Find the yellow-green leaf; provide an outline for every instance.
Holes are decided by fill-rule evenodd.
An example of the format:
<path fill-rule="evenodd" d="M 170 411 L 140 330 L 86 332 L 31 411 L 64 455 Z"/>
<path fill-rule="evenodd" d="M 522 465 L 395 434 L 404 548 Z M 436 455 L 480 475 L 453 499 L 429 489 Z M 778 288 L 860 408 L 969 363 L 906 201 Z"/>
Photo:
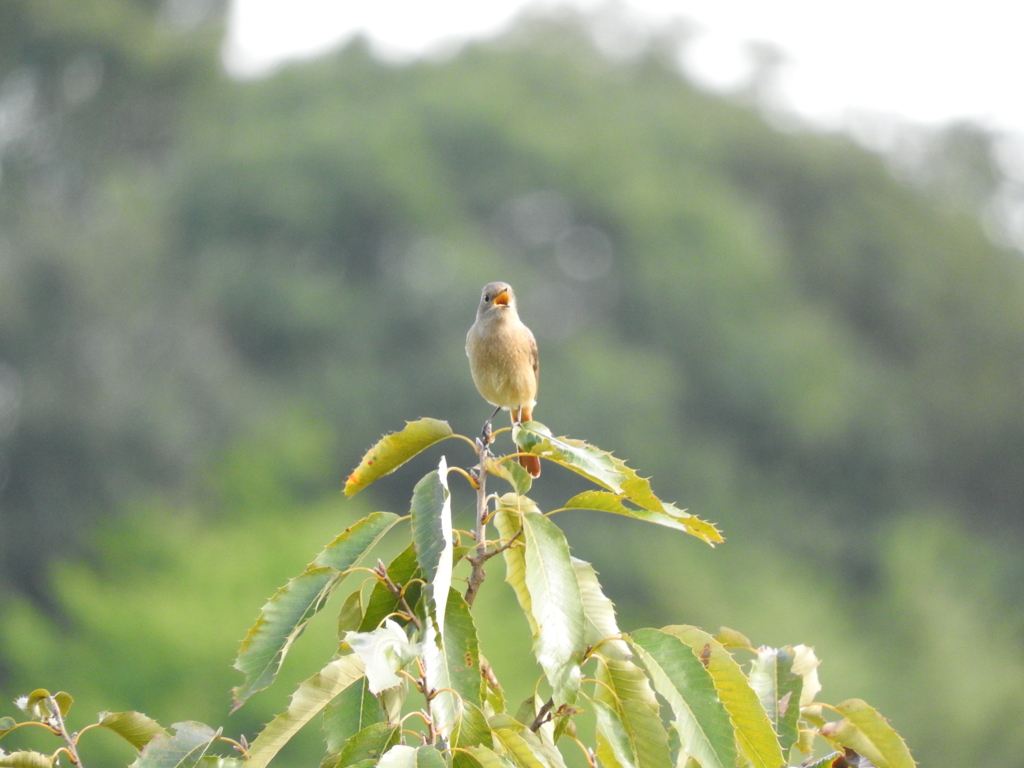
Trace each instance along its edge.
<path fill-rule="evenodd" d="M 261 768 L 267 765 L 286 743 L 333 699 L 347 687 L 364 674 L 363 662 L 355 654 L 337 658 L 316 674 L 302 682 L 291 698 L 291 702 L 287 710 L 273 719 L 257 737 L 250 748 L 247 768 Z"/>
<path fill-rule="evenodd" d="M 138 750 L 142 750 L 152 739 L 158 736 L 168 736 L 167 731 L 154 720 L 139 712 L 130 711 L 126 712 L 103 713 L 99 721 L 100 725 L 116 733 L 127 741 Z"/>
<path fill-rule="evenodd" d="M 352 496 L 376 480 L 392 472 L 430 446 L 454 435 L 448 422 L 427 418 L 416 421 L 408 422 L 403 430 L 385 436 L 366 452 L 358 466 L 348 478 L 344 490 L 347 496 Z"/>
<path fill-rule="evenodd" d="M 827 724 L 820 729 L 823 736 L 837 748 L 847 747 L 866 757 L 879 768 L 913 768 L 916 764 L 903 740 L 878 711 L 860 699 L 850 699 L 836 706 L 836 711 L 843 715 L 845 719 Z"/>
<path fill-rule="evenodd" d="M 695 627 L 683 625 L 665 627 L 662 631 L 678 637 L 690 647 L 710 672 L 720 699 L 729 715 L 743 756 L 757 768 L 778 768 L 786 763 L 780 745 L 767 714 L 758 697 L 740 667 L 723 645 L 711 635 Z"/>
<path fill-rule="evenodd" d="M 214 741 L 221 733 L 220 729 L 215 730 L 199 722 L 187 721 L 172 724 L 173 736 L 165 734 L 158 735 L 149 741 L 136 761 L 132 763 L 131 768 L 194 768 L 201 760 Z"/>

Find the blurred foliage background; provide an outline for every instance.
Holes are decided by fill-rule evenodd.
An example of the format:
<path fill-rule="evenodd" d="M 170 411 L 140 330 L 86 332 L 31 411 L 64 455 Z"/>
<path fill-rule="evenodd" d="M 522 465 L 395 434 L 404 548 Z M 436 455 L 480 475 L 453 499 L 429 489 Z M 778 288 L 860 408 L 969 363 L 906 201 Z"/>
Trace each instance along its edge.
<path fill-rule="evenodd" d="M 345 475 L 377 436 L 427 414 L 474 435 L 489 412 L 469 378 L 462 345 L 484 282 L 510 280 L 542 350 L 540 421 L 614 451 L 653 479 L 656 491 L 720 525 L 729 540 L 713 552 L 692 540 L 594 514 L 558 515 L 578 555 L 594 562 L 627 628 L 674 623 L 735 627 L 760 644 L 814 644 L 828 701 L 860 696 L 886 713 L 924 765 L 1019 764 L 1024 744 L 1024 567 L 1018 554 L 1024 535 L 1024 264 L 1019 253 L 988 240 L 977 213 L 1001 180 L 989 135 L 973 126 L 957 125 L 933 135 L 915 184 L 844 135 L 771 127 L 751 92 L 728 98 L 698 91 L 678 69 L 676 38 L 652 33 L 627 53 L 602 48 L 595 19 L 562 12 L 526 18 L 498 39 L 469 45 L 447 58 L 399 65 L 378 60 L 359 38 L 333 54 L 248 83 L 228 79 L 218 62 L 225 8 L 191 0 L 6 0 L 0 17 L 0 700 L 43 686 L 73 692 L 83 712 L 137 708 L 167 723 L 193 718 L 251 734 L 286 702 L 284 683 L 227 718 L 232 656 L 263 601 L 341 529 L 373 508 L 403 512 L 424 464 L 407 467 L 352 503 L 338 495 Z M 527 647 L 527 631 L 486 634 L 483 650 L 525 693 L 536 673 L 514 655 Z M 295 681 L 313 672 L 332 647 L 330 622 L 316 624 L 284 670 Z M 513 604 L 495 565 L 480 608 L 496 620 Z M 550 470 L 535 491 L 547 509 L 576 489 L 575 480 Z M 311 764 L 316 733 L 281 757 L 283 765 Z"/>

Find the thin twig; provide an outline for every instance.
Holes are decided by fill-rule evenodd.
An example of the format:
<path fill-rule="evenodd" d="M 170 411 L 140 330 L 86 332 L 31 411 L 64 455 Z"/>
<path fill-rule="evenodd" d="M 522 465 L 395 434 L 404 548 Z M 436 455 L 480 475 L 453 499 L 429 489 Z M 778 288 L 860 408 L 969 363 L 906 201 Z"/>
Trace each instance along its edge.
<path fill-rule="evenodd" d="M 552 719 L 552 715 L 551 711 L 554 704 L 553 699 L 549 698 L 547 702 L 542 706 L 533 722 L 530 726 L 530 730 L 536 732 L 541 727 Z"/>
<path fill-rule="evenodd" d="M 47 700 L 51 710 L 51 714 L 49 718 L 51 727 L 55 729 L 67 745 L 66 750 L 72 763 L 80 768 L 84 768 L 77 751 L 77 742 L 76 735 L 68 733 L 60 708 L 54 696 L 50 696 Z"/>
<path fill-rule="evenodd" d="M 374 571 L 377 577 L 385 586 L 399 601 L 405 612 L 418 631 L 422 629 L 421 623 L 409 605 L 406 599 L 404 588 L 400 587 L 393 582 L 387 572 L 386 567 L 382 561 L 378 560 L 378 565 Z"/>

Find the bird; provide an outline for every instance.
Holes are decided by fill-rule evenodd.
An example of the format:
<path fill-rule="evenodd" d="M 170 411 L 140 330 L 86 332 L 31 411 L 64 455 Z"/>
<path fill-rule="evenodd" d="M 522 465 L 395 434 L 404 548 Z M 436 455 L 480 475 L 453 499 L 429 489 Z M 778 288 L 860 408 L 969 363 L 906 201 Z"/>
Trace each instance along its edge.
<path fill-rule="evenodd" d="M 496 407 L 494 416 L 499 408 L 509 410 L 513 424 L 531 421 L 533 409 L 536 404 L 539 376 L 538 350 L 534 335 L 519 317 L 514 290 L 507 282 L 490 282 L 483 288 L 475 320 L 467 335 L 466 350 L 474 383 L 485 400 Z M 534 478 L 539 477 L 541 469 L 539 456 L 522 455 L 518 457 L 519 464 Z"/>

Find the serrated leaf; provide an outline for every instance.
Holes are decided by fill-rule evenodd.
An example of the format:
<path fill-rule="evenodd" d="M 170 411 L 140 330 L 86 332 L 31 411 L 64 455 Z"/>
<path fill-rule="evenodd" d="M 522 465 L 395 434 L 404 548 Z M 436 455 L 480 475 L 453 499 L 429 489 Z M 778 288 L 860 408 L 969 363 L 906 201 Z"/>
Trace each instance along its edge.
<path fill-rule="evenodd" d="M 670 505 L 665 505 L 665 509 L 671 509 L 673 514 L 663 511 L 656 511 L 628 506 L 624 502 L 624 497 L 607 491 L 590 490 L 582 492 L 569 499 L 563 506 L 567 509 L 585 509 L 616 514 L 678 530 L 695 536 L 712 545 L 724 541 L 720 533 L 712 525 L 680 511 Z"/>
<path fill-rule="evenodd" d="M 403 745 L 395 745 L 383 756 L 378 764 L 379 768 L 448 768 L 441 754 L 434 746 L 424 745 L 416 748 Z"/>
<path fill-rule="evenodd" d="M 157 735 L 149 741 L 136 761 L 132 763 L 131 768 L 192 768 L 198 764 L 220 733 L 220 729 L 215 730 L 204 724 L 192 721 L 172 724 L 173 735 L 163 734 Z"/>
<path fill-rule="evenodd" d="M 862 700 L 850 699 L 836 706 L 835 710 L 844 716 L 843 720 L 827 724 L 820 729 L 821 735 L 836 747 L 847 747 L 866 757 L 879 768 L 913 768 L 916 764 L 903 740 L 879 712 Z"/>
<path fill-rule="evenodd" d="M 610 742 L 603 734 L 601 728 L 598 728 L 595 736 L 595 753 L 602 768 L 626 768 L 617 758 Z"/>
<path fill-rule="evenodd" d="M 596 699 L 592 702 L 594 708 L 599 736 L 603 739 L 603 746 L 612 754 L 610 762 L 623 768 L 637 768 L 636 757 L 630 740 L 615 708 L 604 701 Z M 672 765 L 669 760 L 665 765 Z M 605 755 L 605 761 L 609 756 Z"/>
<path fill-rule="evenodd" d="M 344 768 L 366 760 L 379 760 L 387 750 L 396 744 L 400 735 L 400 728 L 398 724 L 393 725 L 383 722 L 372 724 L 355 734 L 344 746 L 335 765 L 339 768 Z"/>
<path fill-rule="evenodd" d="M 26 750 L 5 754 L 0 753 L 0 765 L 4 768 L 50 768 L 55 764 L 50 756 L 38 752 Z"/>
<path fill-rule="evenodd" d="M 750 640 L 743 634 L 730 628 L 722 626 L 715 637 L 724 647 L 729 648 L 752 650 L 752 646 Z"/>
<path fill-rule="evenodd" d="M 765 710 L 742 670 L 722 644 L 709 634 L 695 627 L 684 625 L 664 627 L 663 632 L 678 637 L 689 646 L 702 662 L 706 662 L 720 699 L 729 715 L 742 755 L 757 768 L 777 768 L 785 763 L 781 748 Z"/>
<path fill-rule="evenodd" d="M 504 480 L 509 483 L 517 494 L 522 495 L 527 494 L 532 486 L 532 476 L 519 464 L 517 459 L 513 457 L 505 457 L 499 461 L 492 458 L 488 459 L 485 465 L 487 472 Z"/>
<path fill-rule="evenodd" d="M 469 746 L 454 752 L 453 761 L 455 768 L 514 768 L 513 763 L 507 758 L 498 754 L 493 750 L 485 746 Z M 472 760 L 462 760 L 467 756 Z"/>
<path fill-rule="evenodd" d="M 679 509 L 670 503 L 664 502 L 654 494 L 648 479 L 640 477 L 636 471 L 626 465 L 623 460 L 612 457 L 616 468 L 626 479 L 623 483 L 623 496 L 641 508 L 657 515 L 663 514 L 672 520 L 683 525 L 687 532 L 713 546 L 725 540 L 715 526 Z M 667 522 L 656 516 L 656 518 L 641 518 L 663 525 Z"/>
<path fill-rule="evenodd" d="M 759 648 L 751 667 L 749 682 L 767 712 L 777 734 L 783 753 L 787 753 L 799 738 L 798 725 L 803 678 L 792 669 L 796 655 L 794 649 L 790 646 L 777 649 L 766 647 Z"/>
<path fill-rule="evenodd" d="M 461 702 L 479 707 L 481 703 L 481 679 L 478 638 L 470 610 L 463 597 L 452 588 L 449 597 L 449 617 L 443 636 L 437 638 L 432 621 L 428 620 L 427 633 L 424 640 L 423 658 L 428 686 L 439 693 L 430 702 L 431 715 L 439 732 L 448 737 L 460 713 Z"/>
<path fill-rule="evenodd" d="M 451 517 L 450 494 L 447 484 L 447 465 L 443 455 L 438 470 L 430 472 L 415 485 L 411 506 L 411 525 L 413 542 L 420 569 L 425 575 L 430 596 L 430 609 L 434 616 L 438 631 L 443 634 L 444 630 L 445 614 L 453 567 L 453 537 Z"/>
<path fill-rule="evenodd" d="M 379 768 L 416 768 L 416 760 L 415 758 L 416 748 L 409 746 L 399 744 L 390 748 L 381 759 L 378 764 Z"/>
<path fill-rule="evenodd" d="M 420 581 L 423 577 L 418 565 L 414 545 L 412 543 L 396 557 L 387 568 L 387 574 L 392 583 L 404 589 L 405 599 L 414 612 L 421 593 Z M 359 632 L 369 632 L 378 627 L 383 620 L 399 609 L 399 600 L 384 584 L 378 581 L 370 592 L 362 622 L 359 628 Z"/>
<path fill-rule="evenodd" d="M 622 484 L 626 479 L 617 469 L 610 453 L 602 450 L 583 441 L 564 437 L 554 437 L 546 426 L 538 422 L 532 421 L 519 425 L 513 425 L 512 438 L 523 451 L 544 457 L 591 480 L 601 486 L 615 493 L 622 493 Z"/>
<path fill-rule="evenodd" d="M 261 768 L 269 763 L 284 745 L 307 723 L 341 692 L 364 674 L 363 662 L 353 654 L 332 661 L 318 673 L 302 682 L 292 696 L 288 709 L 268 723 L 250 747 L 247 768 Z"/>
<path fill-rule="evenodd" d="M 809 763 L 802 764 L 801 768 L 832 768 L 833 764 L 838 758 L 843 757 L 843 753 L 839 752 L 833 752 Z"/>
<path fill-rule="evenodd" d="M 679 738 L 682 752 L 695 758 L 703 768 L 731 768 L 737 764 L 734 732 L 729 716 L 718 696 L 710 673 L 688 645 L 679 638 L 654 629 L 643 629 L 630 633 L 630 638 L 648 671 L 653 686 L 668 703 L 674 714 L 674 728 Z"/>
<path fill-rule="evenodd" d="M 499 498 L 499 506 L 493 520 L 504 545 L 520 532 L 520 540 L 504 550 L 503 555 L 506 568 L 505 581 L 511 586 L 526 617 L 534 638 L 539 634 L 537 623 L 533 615 L 530 595 L 526 585 L 525 546 L 521 533 L 522 525 L 520 507 L 529 511 L 538 512 L 537 507 L 530 499 L 513 494 L 508 494 Z"/>
<path fill-rule="evenodd" d="M 361 589 L 357 589 L 346 598 L 339 612 L 338 621 L 338 635 L 339 641 L 342 641 L 345 634 L 350 631 L 358 631 L 363 621 L 364 611 L 362 600 L 362 593 Z"/>
<path fill-rule="evenodd" d="M 603 712 L 598 712 L 598 728 L 619 764 L 626 768 L 671 768 L 668 737 L 660 717 L 660 707 L 643 671 L 631 661 L 607 658 L 597 654 L 599 662 L 595 676 L 597 680 L 593 697 L 596 707 L 598 702 L 604 705 Z M 614 722 L 609 723 L 610 716 Z"/>
<path fill-rule="evenodd" d="M 564 703 L 573 704 L 577 698 L 580 681 L 580 665 L 584 648 L 584 615 L 582 598 L 566 540 L 561 530 L 544 515 L 530 513 L 522 515 L 525 544 L 525 583 L 530 596 L 531 609 L 538 631 L 533 640 L 533 651 L 553 690 L 553 697 L 556 707 Z"/>
<path fill-rule="evenodd" d="M 258 618 L 241 645 L 234 667 L 245 675 L 244 682 L 233 689 L 234 706 L 232 711 L 237 710 L 252 694 L 269 686 L 273 681 L 292 643 L 301 633 L 310 619 L 320 610 L 346 575 L 345 571 L 357 565 L 365 555 L 398 520 L 398 516 L 387 512 L 375 512 L 350 527 L 325 548 L 304 573 L 288 582 L 264 605 Z"/>
<path fill-rule="evenodd" d="M 496 741 L 512 761 L 520 768 L 565 768 L 564 761 L 557 749 L 543 744 L 536 734 L 522 724 L 507 715 L 495 715 L 489 721 Z"/>
<path fill-rule="evenodd" d="M 169 736 L 168 732 L 154 720 L 139 712 L 130 711 L 126 712 L 103 713 L 99 721 L 99 725 L 117 734 L 130 743 L 136 749 L 141 751 L 152 739 L 158 736 Z"/>
<path fill-rule="evenodd" d="M 487 719 L 480 708 L 467 701 L 462 701 L 457 712 L 454 725 L 450 732 L 449 739 L 452 746 L 460 748 L 482 745 L 488 745 L 492 743 L 491 731 Z"/>
<path fill-rule="evenodd" d="M 228 758 L 212 755 L 205 755 L 199 762 L 199 768 L 244 768 L 246 762 L 242 759 L 236 758 Z"/>
<path fill-rule="evenodd" d="M 339 753 L 350 738 L 372 724 L 385 722 L 386 718 L 385 713 L 378 699 L 369 691 L 367 678 L 362 677 L 344 689 L 338 696 L 325 706 L 323 716 L 328 753 Z"/>
<path fill-rule="evenodd" d="M 408 695 L 410 687 L 408 679 L 403 679 L 402 684 L 385 690 L 381 692 L 379 699 L 386 713 L 388 722 L 398 722 L 401 720 L 403 707 Z"/>
<path fill-rule="evenodd" d="M 426 449 L 438 442 L 453 436 L 453 432 L 447 422 L 428 418 L 406 423 L 402 430 L 385 436 L 366 452 L 358 466 L 348 478 L 344 490 L 347 496 L 352 496 L 376 480 L 390 473 Z"/>
<path fill-rule="evenodd" d="M 602 591 L 596 572 L 591 564 L 572 556 L 571 561 L 576 574 L 582 600 L 584 613 L 584 644 L 590 648 L 599 647 L 602 654 L 610 658 L 625 659 L 630 657 L 628 645 L 621 639 L 613 603 Z"/>

